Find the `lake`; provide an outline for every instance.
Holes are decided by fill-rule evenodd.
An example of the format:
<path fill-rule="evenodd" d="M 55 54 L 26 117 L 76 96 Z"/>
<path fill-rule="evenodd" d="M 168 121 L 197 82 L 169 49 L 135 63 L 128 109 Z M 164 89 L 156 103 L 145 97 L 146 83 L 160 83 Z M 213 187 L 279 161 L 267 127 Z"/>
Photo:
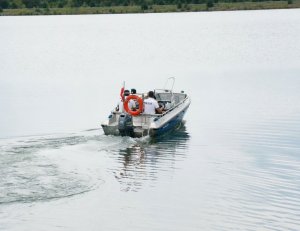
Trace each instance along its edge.
<path fill-rule="evenodd" d="M 300 230 L 300 9 L 287 10 L 148 14 L 55 16 L 1 17 L 0 24 L 0 230 L 10 231 L 109 230 L 162 230 Z M 148 137 L 136 138 L 104 136 L 100 125 L 107 117 L 118 101 L 121 84 L 126 80 L 126 88 L 134 88 L 141 92 L 163 87 L 168 77 L 176 77 L 175 90 L 183 90 L 191 96 L 192 102 L 181 128 L 166 136 L 153 141 Z"/>

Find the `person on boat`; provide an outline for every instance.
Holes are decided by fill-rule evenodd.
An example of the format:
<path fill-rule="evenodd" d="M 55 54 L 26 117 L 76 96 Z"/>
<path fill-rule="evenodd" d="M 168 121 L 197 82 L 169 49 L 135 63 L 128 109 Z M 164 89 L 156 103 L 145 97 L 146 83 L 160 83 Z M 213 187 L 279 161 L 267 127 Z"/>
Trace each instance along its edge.
<path fill-rule="evenodd" d="M 155 113 L 161 114 L 163 110 L 163 107 L 160 107 L 158 103 L 155 98 L 154 92 L 153 91 L 149 91 L 148 94 L 148 99 L 147 97 L 144 101 L 144 114 L 157 114 Z"/>
<path fill-rule="evenodd" d="M 136 89 L 132 88 L 131 90 L 131 94 L 136 94 Z"/>
<path fill-rule="evenodd" d="M 122 99 L 121 99 L 117 106 L 115 110 L 123 113 L 126 112 L 124 108 L 124 103 Z M 131 99 L 130 101 L 129 99 L 128 105 L 131 110 L 135 110 L 136 109 L 136 105 L 135 101 Z M 125 90 L 124 93 L 124 97 L 126 100 L 126 97 L 130 95 L 130 91 L 129 90 Z"/>
<path fill-rule="evenodd" d="M 134 99 L 135 106 L 136 107 L 132 109 L 139 109 L 139 103 L 135 100 Z M 131 95 L 136 95 L 136 91 L 137 93 L 136 89 L 132 88 L 131 91 Z"/>

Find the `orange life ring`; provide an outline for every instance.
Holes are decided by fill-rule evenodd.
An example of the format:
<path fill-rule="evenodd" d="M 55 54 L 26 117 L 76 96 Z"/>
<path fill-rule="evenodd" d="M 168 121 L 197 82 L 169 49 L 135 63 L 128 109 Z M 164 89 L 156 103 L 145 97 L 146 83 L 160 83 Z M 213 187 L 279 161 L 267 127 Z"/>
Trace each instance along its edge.
<path fill-rule="evenodd" d="M 131 115 L 134 116 L 138 116 L 141 112 L 142 114 L 143 108 L 143 99 L 136 95 L 129 95 L 125 100 L 123 104 L 124 106 L 125 111 Z M 139 108 L 135 111 L 131 110 L 128 105 L 128 104 L 131 99 L 136 100 L 138 102 L 139 106 Z"/>

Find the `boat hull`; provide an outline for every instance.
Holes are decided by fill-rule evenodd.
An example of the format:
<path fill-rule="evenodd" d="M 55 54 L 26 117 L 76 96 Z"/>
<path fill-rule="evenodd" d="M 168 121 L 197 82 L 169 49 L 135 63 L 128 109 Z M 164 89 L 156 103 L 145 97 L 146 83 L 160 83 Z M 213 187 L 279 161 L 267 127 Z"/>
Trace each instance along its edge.
<path fill-rule="evenodd" d="M 105 135 L 110 135 L 119 136 L 120 134 L 119 129 L 118 131 L 118 126 L 110 126 L 103 124 L 101 125 Z"/>
<path fill-rule="evenodd" d="M 186 108 L 186 109 L 182 111 L 170 120 L 161 126 L 161 127 L 153 129 L 150 129 L 149 136 L 152 137 L 156 137 L 161 136 L 170 132 L 179 127 L 180 127 L 181 124 L 184 116 L 188 108 Z"/>

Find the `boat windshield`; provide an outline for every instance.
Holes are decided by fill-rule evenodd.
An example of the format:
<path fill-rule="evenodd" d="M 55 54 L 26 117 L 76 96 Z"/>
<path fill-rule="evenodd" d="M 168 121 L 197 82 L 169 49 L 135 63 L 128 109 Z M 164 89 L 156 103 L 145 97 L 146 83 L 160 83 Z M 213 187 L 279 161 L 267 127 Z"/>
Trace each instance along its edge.
<path fill-rule="evenodd" d="M 157 101 L 169 101 L 171 102 L 172 97 L 172 93 L 168 92 L 169 93 L 161 92 L 163 93 L 159 92 L 161 93 L 156 93 L 155 96 Z"/>

